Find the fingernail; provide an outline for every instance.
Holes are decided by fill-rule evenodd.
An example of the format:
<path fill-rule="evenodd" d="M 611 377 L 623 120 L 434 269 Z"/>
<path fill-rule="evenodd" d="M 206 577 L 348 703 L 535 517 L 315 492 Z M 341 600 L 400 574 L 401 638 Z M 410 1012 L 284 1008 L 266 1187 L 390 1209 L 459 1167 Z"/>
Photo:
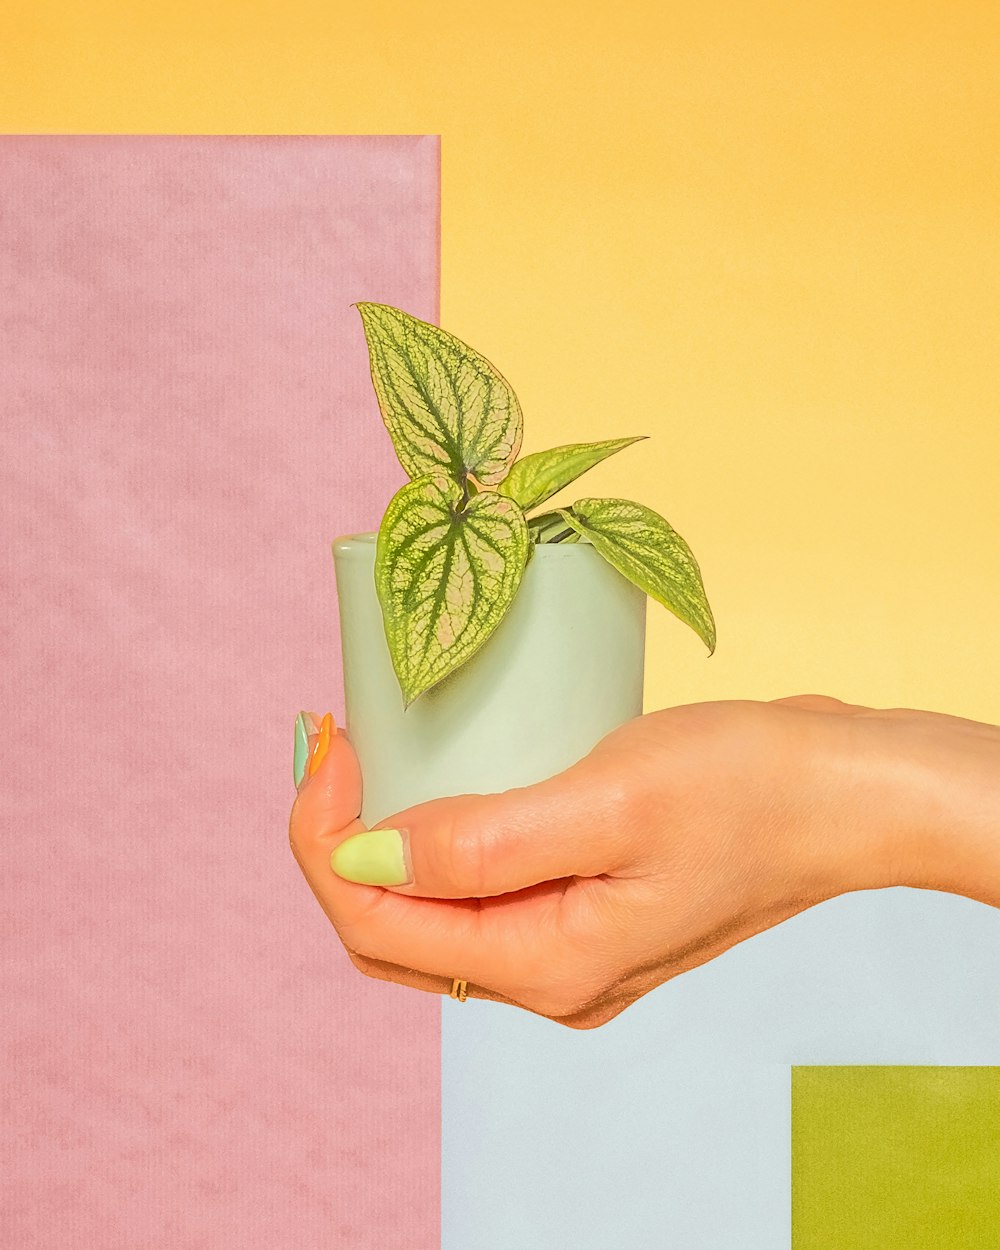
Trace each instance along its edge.
<path fill-rule="evenodd" d="M 336 731 L 336 726 L 329 712 L 320 723 L 312 713 L 301 710 L 296 719 L 294 729 L 294 747 L 293 776 L 296 789 L 300 788 L 308 768 L 308 775 L 312 776 L 329 747 L 331 733 Z M 310 758 L 309 737 L 317 735 L 319 735 Z"/>
<path fill-rule="evenodd" d="M 309 751 L 308 736 L 319 731 L 310 712 L 300 711 L 295 719 L 294 732 L 294 744 L 293 777 L 296 788 L 300 785 L 304 774 Z"/>
<path fill-rule="evenodd" d="M 310 777 L 315 774 L 327 753 L 335 727 L 331 713 L 325 713 L 320 726 L 318 740 L 308 763 L 307 773 Z"/>
<path fill-rule="evenodd" d="M 392 886 L 409 884 L 412 879 L 406 859 L 402 830 L 379 828 L 353 835 L 337 846 L 330 856 L 330 866 L 337 875 L 348 881 L 369 885 Z"/>

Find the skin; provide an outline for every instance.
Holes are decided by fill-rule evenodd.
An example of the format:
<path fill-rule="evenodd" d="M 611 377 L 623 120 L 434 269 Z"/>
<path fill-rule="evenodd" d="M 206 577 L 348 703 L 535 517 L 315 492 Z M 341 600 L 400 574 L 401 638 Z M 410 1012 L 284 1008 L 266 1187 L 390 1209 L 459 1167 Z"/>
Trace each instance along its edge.
<path fill-rule="evenodd" d="M 816 903 L 848 891 L 903 885 L 959 893 L 1000 908 L 1000 727 L 914 709 L 875 709 L 816 694 L 768 701 L 733 700 L 681 705 L 633 718 L 606 736 L 579 763 L 543 782 L 494 794 L 454 796 L 417 804 L 385 818 L 376 827 L 405 829 L 412 883 L 386 889 L 343 881 L 329 868 L 330 851 L 360 830 L 362 779 L 357 758 L 345 732 L 338 731 L 314 776 L 304 778 L 290 814 L 290 843 L 296 860 L 357 969 L 368 976 L 438 994 L 449 993 L 453 976 L 468 979 L 468 995 L 510 1004 L 575 1029 L 599 1028 L 653 988 Z"/>

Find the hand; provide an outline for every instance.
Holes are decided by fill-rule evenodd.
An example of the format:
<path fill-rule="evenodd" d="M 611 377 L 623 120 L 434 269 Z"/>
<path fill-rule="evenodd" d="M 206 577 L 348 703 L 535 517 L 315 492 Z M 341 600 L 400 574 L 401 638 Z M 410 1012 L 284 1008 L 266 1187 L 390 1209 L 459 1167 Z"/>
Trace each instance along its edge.
<path fill-rule="evenodd" d="M 993 727 L 906 709 L 875 710 L 824 696 L 806 695 L 766 702 L 724 701 L 671 707 L 632 719 L 609 734 L 576 764 L 544 782 L 495 794 L 450 796 L 411 806 L 379 823 L 379 828 L 403 830 L 408 884 L 386 888 L 344 880 L 330 868 L 331 851 L 365 828 L 360 821 L 362 781 L 357 758 L 345 734 L 337 733 L 313 777 L 305 779 L 291 812 L 290 842 L 304 874 L 357 968 L 369 976 L 436 993 L 447 993 L 455 976 L 469 981 L 469 995 L 517 1006 L 579 1030 L 609 1022 L 649 990 L 825 898 L 850 890 L 904 883 L 907 844 L 918 847 L 917 863 L 931 864 L 932 834 L 919 823 L 929 794 L 913 770 L 899 767 L 927 740 L 927 720 L 991 731 Z"/>

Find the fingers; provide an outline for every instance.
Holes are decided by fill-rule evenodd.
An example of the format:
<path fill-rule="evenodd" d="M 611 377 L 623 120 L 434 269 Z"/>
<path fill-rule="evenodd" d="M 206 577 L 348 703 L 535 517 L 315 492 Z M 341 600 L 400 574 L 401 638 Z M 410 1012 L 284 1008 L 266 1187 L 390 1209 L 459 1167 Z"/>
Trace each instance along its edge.
<path fill-rule="evenodd" d="M 382 890 L 382 903 L 366 911 L 356 922 L 341 924 L 342 941 L 357 954 L 436 979 L 440 992 L 448 992 L 453 978 L 467 979 L 473 997 L 494 997 L 549 1014 L 576 976 L 573 952 L 563 932 L 561 906 L 567 883 L 551 882 L 493 899 L 440 900 L 402 897 L 389 890 Z M 344 883 L 343 889 L 359 889 Z"/>
<path fill-rule="evenodd" d="M 369 957 L 348 949 L 347 953 L 354 967 L 368 977 L 443 996 L 450 996 L 453 981 L 451 977 L 443 978 Z M 531 1011 L 521 1003 L 500 993 L 482 986 L 466 984 L 466 999 L 474 998 L 497 1002 Z"/>
<path fill-rule="evenodd" d="M 398 896 L 445 899 L 487 899 L 566 878 L 612 875 L 629 861 L 633 838 L 625 798 L 626 779 L 612 778 L 608 771 L 578 765 L 542 782 L 497 793 L 453 796 L 416 804 L 380 822 L 374 829 L 400 831 L 409 882 L 388 887 Z M 347 861 L 346 868 L 352 880 L 360 879 Z M 338 856 L 337 871 L 343 871 L 340 860 L 348 861 L 348 853 Z"/>
<path fill-rule="evenodd" d="M 458 977 L 487 986 L 496 973 L 497 938 L 485 945 L 481 942 L 478 905 L 474 900 L 435 902 L 397 897 L 382 887 L 347 882 L 331 870 L 330 855 L 341 842 L 366 828 L 360 819 L 362 799 L 362 778 L 356 754 L 343 733 L 333 733 L 325 756 L 313 775 L 305 776 L 290 816 L 289 838 L 292 851 L 316 898 L 350 952 L 389 965 L 418 970 L 439 985 Z"/>
<path fill-rule="evenodd" d="M 576 1030 L 593 1029 L 608 1022 L 624 1011 L 640 994 L 617 990 L 609 1001 L 604 1001 L 567 1011 L 546 1009 L 547 1005 L 535 1006 L 482 986 L 468 984 L 466 999 L 482 999 L 518 1008 L 542 1018 Z M 369 977 L 440 995 L 450 995 L 452 982 L 442 983 L 441 979 L 347 951 L 352 963 L 360 972 Z"/>
<path fill-rule="evenodd" d="M 346 880 L 331 869 L 331 853 L 366 828 L 360 819 L 362 782 L 358 759 L 344 734 L 334 733 L 322 763 L 304 779 L 290 816 L 290 846 L 312 890 L 357 967 L 369 974 L 437 993 L 448 993 L 453 977 L 468 980 L 471 995 L 506 1002 L 550 1017 L 572 997 L 577 953 L 563 926 L 571 914 L 578 928 L 580 904 L 564 909 L 588 879 L 610 874 L 630 859 L 630 822 L 624 818 L 626 787 L 608 767 L 576 766 L 538 785 L 490 795 L 460 795 L 412 806 L 378 827 L 384 829 L 397 824 L 407 829 L 412 884 L 393 889 Z"/>
<path fill-rule="evenodd" d="M 315 896 L 338 931 L 343 921 L 356 922 L 366 910 L 380 901 L 384 891 L 373 887 L 348 886 L 333 874 L 329 865 L 330 854 L 337 842 L 365 828 L 360 819 L 362 800 L 362 775 L 357 757 L 345 735 L 339 729 L 331 735 L 327 751 L 314 774 L 304 776 L 290 814 L 289 839 L 292 851 Z M 315 745 L 315 735 L 309 735 L 310 749 Z"/>

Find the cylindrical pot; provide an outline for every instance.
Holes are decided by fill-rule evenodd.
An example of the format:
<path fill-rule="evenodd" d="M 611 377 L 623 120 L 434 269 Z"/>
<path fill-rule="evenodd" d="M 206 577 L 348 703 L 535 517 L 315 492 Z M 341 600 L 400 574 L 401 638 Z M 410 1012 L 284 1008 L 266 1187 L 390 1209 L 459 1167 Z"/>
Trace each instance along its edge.
<path fill-rule="evenodd" d="M 534 545 L 512 604 L 494 632 L 463 665 L 420 696 L 404 711 L 402 691 L 392 665 L 374 579 L 376 533 L 341 536 L 332 543 L 339 608 L 346 708 L 346 728 L 361 765 L 364 790 L 362 820 L 370 826 L 411 805 L 434 798 L 464 793 L 489 793 L 538 782 L 574 764 L 612 729 L 642 712 L 647 595 L 610 565 L 588 541 Z"/>

